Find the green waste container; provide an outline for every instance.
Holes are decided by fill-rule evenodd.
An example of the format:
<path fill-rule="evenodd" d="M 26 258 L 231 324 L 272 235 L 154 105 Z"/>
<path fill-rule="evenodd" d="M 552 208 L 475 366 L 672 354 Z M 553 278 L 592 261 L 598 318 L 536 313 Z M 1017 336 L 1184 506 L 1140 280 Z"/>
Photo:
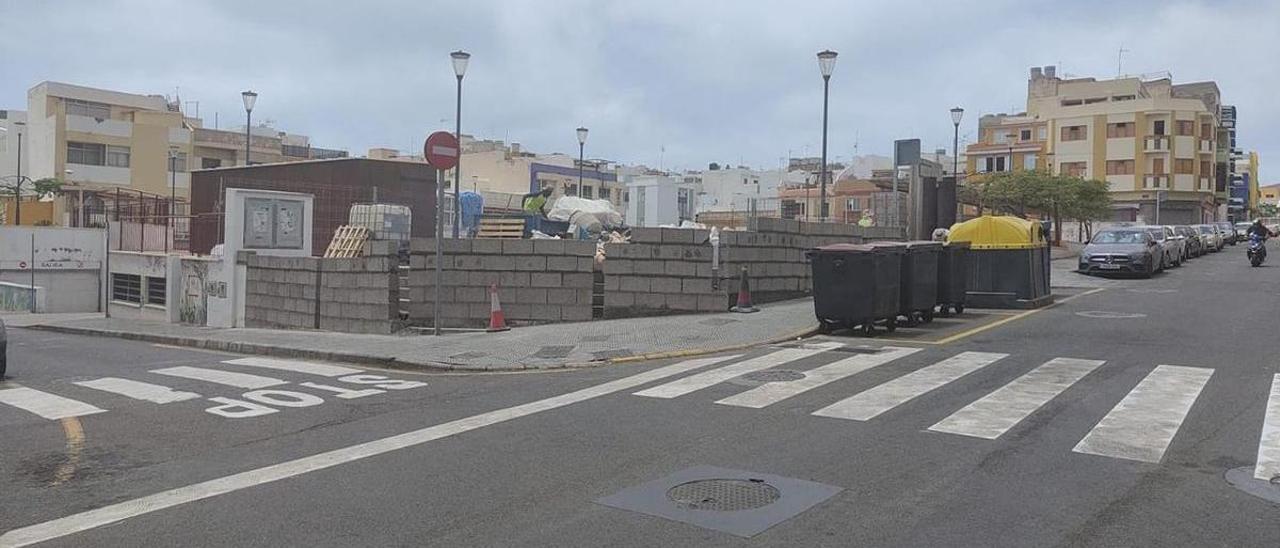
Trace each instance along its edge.
<path fill-rule="evenodd" d="M 944 317 L 953 311 L 957 314 L 962 314 L 966 304 L 966 299 L 970 250 L 970 242 L 953 242 L 945 244 L 939 256 L 937 304 L 940 312 Z"/>
<path fill-rule="evenodd" d="M 895 330 L 900 300 L 900 271 L 905 248 L 881 247 L 850 244 L 836 244 L 807 251 L 813 274 L 813 296 L 816 315 L 823 333 L 838 328 L 860 328 L 865 335 L 874 332 L 876 323 L 881 321 L 889 332 Z"/>

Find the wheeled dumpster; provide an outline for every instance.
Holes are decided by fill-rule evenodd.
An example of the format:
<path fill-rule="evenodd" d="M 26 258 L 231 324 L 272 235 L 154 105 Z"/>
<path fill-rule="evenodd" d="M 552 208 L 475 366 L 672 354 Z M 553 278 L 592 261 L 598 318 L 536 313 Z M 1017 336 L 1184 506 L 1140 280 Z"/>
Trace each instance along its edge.
<path fill-rule="evenodd" d="M 957 314 L 962 314 L 965 308 L 968 276 L 968 268 L 970 249 L 970 242 L 948 242 L 943 248 L 939 256 L 937 303 L 941 315 L 946 316 L 953 311 Z"/>
<path fill-rule="evenodd" d="M 895 330 L 900 300 L 900 274 L 902 259 L 907 249 L 901 247 L 882 247 L 848 244 L 836 244 L 807 251 L 813 274 L 813 296 L 816 315 L 823 333 L 839 328 L 860 328 L 865 335 L 874 332 L 876 322 L 882 322 L 889 331 Z"/>
<path fill-rule="evenodd" d="M 1039 223 L 1012 217 L 983 216 L 953 226 L 948 239 L 951 243 L 964 241 L 970 243 L 967 277 L 966 302 L 968 306 L 979 308 L 1024 309 L 1045 306 L 1053 302 L 1050 286 L 1050 250 Z"/>

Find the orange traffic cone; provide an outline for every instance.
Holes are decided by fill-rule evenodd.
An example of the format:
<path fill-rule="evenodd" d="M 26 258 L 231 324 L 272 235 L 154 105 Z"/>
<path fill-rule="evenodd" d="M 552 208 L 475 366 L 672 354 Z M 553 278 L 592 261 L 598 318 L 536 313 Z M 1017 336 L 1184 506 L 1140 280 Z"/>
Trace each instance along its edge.
<path fill-rule="evenodd" d="M 741 280 L 736 305 L 730 308 L 731 312 L 744 313 L 752 313 L 760 311 L 752 305 L 750 293 L 748 272 L 746 266 L 741 269 Z"/>
<path fill-rule="evenodd" d="M 491 284 L 490 288 L 491 306 L 490 320 L 487 332 L 496 332 L 507 331 L 510 329 L 506 324 L 504 315 L 499 302 L 498 293 L 496 284 Z"/>

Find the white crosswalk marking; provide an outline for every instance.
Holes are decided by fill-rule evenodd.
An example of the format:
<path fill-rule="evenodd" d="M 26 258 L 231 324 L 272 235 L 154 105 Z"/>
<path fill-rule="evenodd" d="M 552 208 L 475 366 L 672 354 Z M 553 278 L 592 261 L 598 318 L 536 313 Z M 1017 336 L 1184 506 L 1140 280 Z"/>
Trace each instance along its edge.
<path fill-rule="evenodd" d="M 635 393 L 635 395 L 659 398 L 673 398 L 696 391 L 745 374 L 769 368 L 843 346 L 839 343 L 822 343 L 802 348 L 785 348 L 757 357 L 687 377 Z"/>
<path fill-rule="evenodd" d="M 1275 477 L 1280 475 L 1280 373 L 1273 377 L 1265 415 L 1255 468 L 1255 478 L 1268 481 Z"/>
<path fill-rule="evenodd" d="M 150 372 L 164 375 L 192 379 L 248 389 L 258 389 L 287 384 L 287 382 L 279 379 L 248 374 L 212 369 L 184 366 L 153 370 Z"/>
<path fill-rule="evenodd" d="M 934 431 L 991 439 L 997 438 L 1102 364 L 1104 361 L 1067 358 L 1055 358 L 965 407 L 929 428 Z"/>
<path fill-rule="evenodd" d="M 200 398 L 200 394 L 192 392 L 178 391 L 166 386 L 158 385 L 126 379 L 109 377 L 89 381 L 75 382 L 76 385 L 121 395 L 131 398 L 161 404 L 183 401 Z"/>
<path fill-rule="evenodd" d="M 720 404 L 754 408 L 761 408 L 813 389 L 911 354 L 918 352 L 919 348 L 884 347 L 881 352 L 873 354 L 859 354 L 806 371 L 803 379 L 786 382 L 771 382 L 715 402 Z"/>
<path fill-rule="evenodd" d="M 1207 368 L 1159 365 L 1131 390 L 1074 448 L 1075 452 L 1158 463 L 1213 371 Z"/>
<path fill-rule="evenodd" d="M 858 420 L 867 420 L 919 396 L 936 389 L 1007 356 L 1001 353 L 964 352 L 955 356 L 913 372 L 816 411 L 812 415 L 836 418 Z"/>
<path fill-rule="evenodd" d="M 328 377 L 334 377 L 362 373 L 362 370 L 328 364 L 315 363 L 311 362 L 258 357 L 248 357 L 239 359 L 227 360 L 222 363 L 310 374 Z"/>
<path fill-rule="evenodd" d="M 103 409 L 75 400 L 25 387 L 15 387 L 17 388 L 0 389 L 0 403 L 6 404 L 40 416 L 47 419 L 56 420 L 105 412 Z"/>

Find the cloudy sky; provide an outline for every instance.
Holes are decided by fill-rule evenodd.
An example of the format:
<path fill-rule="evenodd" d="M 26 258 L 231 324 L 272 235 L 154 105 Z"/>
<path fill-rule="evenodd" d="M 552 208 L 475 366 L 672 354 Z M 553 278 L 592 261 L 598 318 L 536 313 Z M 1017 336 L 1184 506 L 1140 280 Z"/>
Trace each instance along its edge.
<path fill-rule="evenodd" d="M 893 138 L 921 137 L 926 149 L 951 146 L 950 106 L 961 105 L 968 111 L 960 133 L 973 135 L 979 114 L 1022 110 L 1029 66 L 1057 64 L 1060 74 L 1107 77 L 1116 75 L 1118 49 L 1124 46 L 1124 73 L 1172 72 L 1175 82 L 1217 80 L 1225 102 L 1240 108 L 1239 143 L 1268 159 L 1280 157 L 1280 123 L 1280 103 L 1270 94 L 1280 88 L 1280 0 L 1166 0 L 1160 1 L 914 0 L 764 1 L 630 0 L 294 1 L 250 0 L 0 0 L 4 37 L 0 44 L 0 108 L 25 108 L 25 90 L 43 79 L 139 93 L 179 95 L 212 126 L 216 112 L 222 127 L 243 122 L 239 91 L 251 88 L 260 93 L 254 120 L 272 119 L 280 129 L 312 136 L 314 145 L 345 148 L 360 156 L 370 147 L 419 148 L 426 133 L 454 125 L 454 79 L 447 52 L 461 48 L 474 54 L 464 84 L 463 131 L 481 136 L 522 143 L 530 151 L 576 153 L 575 127 L 589 126 L 588 156 L 673 168 L 698 168 L 712 161 L 774 168 L 788 155 L 818 155 L 821 140 L 821 81 L 814 53 L 830 47 L 841 54 L 831 83 L 830 157 L 890 152 Z M 1264 181 L 1280 181 L 1280 172 L 1262 169 Z"/>

